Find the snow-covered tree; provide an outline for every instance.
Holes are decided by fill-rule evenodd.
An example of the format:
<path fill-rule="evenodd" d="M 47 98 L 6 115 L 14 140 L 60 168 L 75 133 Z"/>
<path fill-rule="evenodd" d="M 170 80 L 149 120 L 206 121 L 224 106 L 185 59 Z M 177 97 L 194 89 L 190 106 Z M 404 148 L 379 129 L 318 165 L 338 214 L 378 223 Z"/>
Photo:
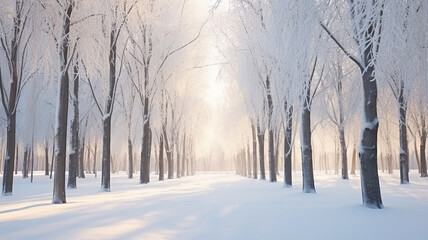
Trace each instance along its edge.
<path fill-rule="evenodd" d="M 4 1 L 0 3 L 0 44 L 0 89 L 2 106 L 6 114 L 7 126 L 6 154 L 4 164 L 4 171 L 2 189 L 2 195 L 11 195 L 13 184 L 13 171 L 15 167 L 16 126 L 16 118 L 18 105 L 22 90 L 30 78 L 38 71 L 38 67 L 34 67 L 35 62 L 31 55 L 37 48 L 31 42 L 34 38 L 36 29 L 35 26 L 31 26 L 35 16 L 34 10 L 37 9 L 35 2 L 31 1 L 16 0 L 14 1 Z"/>
<path fill-rule="evenodd" d="M 352 24 L 349 28 L 356 45 L 356 54 L 354 54 L 341 43 L 337 36 L 327 28 L 325 24 L 321 22 L 321 25 L 331 38 L 354 63 L 359 67 L 362 78 L 362 87 L 363 101 L 362 110 L 361 137 L 359 152 L 361 171 L 361 180 L 363 204 L 368 207 L 373 208 L 383 208 L 379 182 L 377 162 L 377 135 L 379 124 L 377 113 L 377 93 L 376 62 L 381 39 L 382 19 L 384 7 L 384 1 L 378 0 L 369 2 L 362 0 L 349 0 L 349 14 Z M 344 2 L 337 3 L 335 2 L 329 6 L 333 7 Z"/>

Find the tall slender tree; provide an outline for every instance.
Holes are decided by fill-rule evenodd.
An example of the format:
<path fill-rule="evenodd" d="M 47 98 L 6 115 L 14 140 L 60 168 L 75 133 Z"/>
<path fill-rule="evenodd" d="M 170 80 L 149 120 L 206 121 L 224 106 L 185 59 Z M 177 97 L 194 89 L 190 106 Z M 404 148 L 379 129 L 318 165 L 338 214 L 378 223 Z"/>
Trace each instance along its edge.
<path fill-rule="evenodd" d="M 4 171 L 2 189 L 2 195 L 11 195 L 13 186 L 13 172 L 15 164 L 16 128 L 16 118 L 17 108 L 20 97 L 21 91 L 25 84 L 34 73 L 28 73 L 29 60 L 28 56 L 29 52 L 28 48 L 35 29 L 30 29 L 29 25 L 31 22 L 31 14 L 34 4 L 32 1 L 17 0 L 0 3 L 1 9 L 13 9 L 14 14 L 0 13 L 0 20 L 1 32 L 0 37 L 1 49 L 0 54 L 4 55 L 7 65 L 7 72 L 0 67 L 0 89 L 2 105 L 6 114 L 7 121 L 6 154 L 4 162 Z"/>
<path fill-rule="evenodd" d="M 383 0 L 378 0 L 370 1 L 370 2 L 354 0 L 349 0 L 350 12 L 350 17 L 352 24 L 351 31 L 356 44 L 358 48 L 357 56 L 352 55 L 329 29 L 322 23 L 320 24 L 331 38 L 354 63 L 360 68 L 363 92 L 362 118 L 360 147 L 359 150 L 362 195 L 363 205 L 372 208 L 383 208 L 379 180 L 377 162 L 377 136 L 379 124 L 377 113 L 377 80 L 375 76 L 376 64 L 376 58 L 381 40 L 381 36 L 383 8 Z"/>
<path fill-rule="evenodd" d="M 79 74 L 78 59 L 76 59 L 75 63 L 73 67 L 73 90 L 72 99 L 73 113 L 73 117 L 70 124 L 71 137 L 70 141 L 69 164 L 69 170 L 67 188 L 77 188 L 77 181 L 76 181 L 78 169 L 79 155 L 79 146 L 80 148 L 79 139 Z M 77 58 L 77 53 L 75 57 Z"/>
<path fill-rule="evenodd" d="M 55 151 L 54 174 L 54 182 L 52 203 L 57 204 L 66 203 L 65 180 L 66 160 L 67 121 L 68 115 L 69 78 L 68 71 L 73 55 L 69 56 L 70 50 L 70 26 L 72 14 L 74 6 L 74 0 L 66 0 L 61 10 L 62 18 L 58 45 L 59 51 L 59 60 L 60 64 L 59 73 L 59 84 L 56 116 L 55 129 Z"/>

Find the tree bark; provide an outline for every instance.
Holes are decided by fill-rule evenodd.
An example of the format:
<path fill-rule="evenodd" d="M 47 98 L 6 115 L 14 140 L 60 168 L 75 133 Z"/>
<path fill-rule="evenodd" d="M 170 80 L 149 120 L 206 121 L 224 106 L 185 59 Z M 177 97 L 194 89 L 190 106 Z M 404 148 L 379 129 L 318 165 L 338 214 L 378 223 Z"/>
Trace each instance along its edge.
<path fill-rule="evenodd" d="M 260 174 L 260 178 L 261 180 L 265 180 L 266 178 L 265 172 L 264 157 L 264 139 L 265 133 L 263 132 L 262 134 L 260 126 L 258 124 L 257 129 L 257 133 L 259 149 L 259 156 Z"/>
<path fill-rule="evenodd" d="M 309 104 L 310 102 L 310 89 L 309 84 L 306 87 L 303 103 L 301 130 L 301 141 L 302 163 L 303 185 L 303 193 L 316 193 L 315 188 L 313 170 L 312 148 L 311 141 L 311 121 L 310 114 L 311 112 Z"/>
<path fill-rule="evenodd" d="M 408 184 L 409 182 L 409 171 L 408 166 L 409 156 L 407 134 L 407 119 L 406 121 L 407 107 L 405 101 L 404 103 L 404 98 L 403 94 L 404 88 L 403 84 L 401 84 L 400 91 L 398 98 L 399 118 L 399 129 L 400 149 L 400 153 L 399 151 L 400 159 L 400 183 L 403 184 Z"/>
<path fill-rule="evenodd" d="M 97 142 L 95 142 L 93 157 L 94 157 L 93 166 L 93 172 L 95 176 L 96 178 L 97 176 L 97 171 L 96 167 L 97 157 Z"/>
<path fill-rule="evenodd" d="M 143 122 L 143 137 L 141 155 L 140 176 L 140 184 L 145 184 L 149 183 L 150 179 L 150 125 L 149 121 L 150 121 L 148 113 L 149 102 L 149 98 L 145 97 L 144 103 Z"/>
<path fill-rule="evenodd" d="M 163 134 L 161 133 L 159 138 L 159 181 L 163 181 L 164 179 L 164 160 L 163 158 L 164 152 Z"/>
<path fill-rule="evenodd" d="M 128 178 L 131 179 L 133 178 L 133 147 L 132 142 L 129 136 L 128 137 Z"/>
<path fill-rule="evenodd" d="M 289 108 L 287 102 L 285 102 L 286 119 L 286 123 L 284 137 L 284 186 L 287 187 L 291 187 L 292 185 L 292 132 L 292 122 L 293 108 L 291 105 Z"/>
<path fill-rule="evenodd" d="M 377 115 L 377 84 L 374 75 L 374 66 L 368 66 L 366 70 L 362 72 L 363 92 L 363 117 L 362 134 L 359 153 L 360 163 L 360 171 L 362 191 L 363 205 L 372 208 L 383 208 L 379 182 L 377 160 L 377 138 L 379 122 Z M 366 54 L 366 62 L 371 61 Z"/>
<path fill-rule="evenodd" d="M 257 179 L 257 145 L 256 128 L 254 124 L 254 123 L 251 124 L 252 132 L 252 151 L 253 169 L 253 179 Z"/>
<path fill-rule="evenodd" d="M 31 155 L 31 176 L 30 180 L 31 184 L 33 182 L 34 172 L 34 136 L 32 142 Z"/>
<path fill-rule="evenodd" d="M 16 149 L 16 156 L 15 171 L 15 175 L 16 175 L 18 170 L 19 156 L 19 147 L 17 144 Z"/>
<path fill-rule="evenodd" d="M 177 161 L 176 172 L 177 178 L 180 178 L 181 176 L 181 156 L 179 142 L 179 137 L 177 133 L 175 146 L 176 148 L 176 157 Z"/>
<path fill-rule="evenodd" d="M 420 153 L 421 177 L 428 177 L 427 171 L 426 152 L 425 153 L 426 147 L 427 134 L 425 118 L 423 114 L 421 114 L 421 127 L 420 146 Z"/>
<path fill-rule="evenodd" d="M 23 178 L 27 178 L 28 176 L 28 157 L 29 159 L 28 154 L 28 146 L 26 146 L 25 149 L 24 153 L 23 168 L 22 172 L 23 176 Z"/>
<path fill-rule="evenodd" d="M 342 179 L 349 179 L 348 174 L 347 149 L 345 135 L 345 125 L 344 118 L 343 101 L 342 80 L 338 78 L 337 89 L 338 96 L 339 114 L 338 131 L 339 135 L 339 139 L 342 168 L 341 172 L 342 176 Z M 341 73 L 339 77 L 342 77 L 342 71 L 340 67 L 340 73 Z"/>
<path fill-rule="evenodd" d="M 87 150 L 87 154 L 86 169 L 86 173 L 89 174 L 91 173 L 90 166 L 91 150 L 91 146 L 89 141 L 88 143 Z"/>
<path fill-rule="evenodd" d="M 345 131 L 343 128 L 339 130 L 340 151 L 341 156 L 342 168 L 341 172 L 342 178 L 343 179 L 349 179 L 348 174 L 348 168 L 347 153 L 347 149 L 345 137 Z"/>
<path fill-rule="evenodd" d="M 49 152 L 48 141 L 46 141 L 45 146 L 45 175 L 48 176 L 49 176 L 49 154 L 48 154 Z"/>
<path fill-rule="evenodd" d="M 73 69 L 73 96 L 72 98 L 74 115 L 70 125 L 71 125 L 70 132 L 71 130 L 71 142 L 70 147 L 71 147 L 69 155 L 69 168 L 68 181 L 67 188 L 77 188 L 77 180 L 76 182 L 78 168 L 79 154 L 79 101 L 78 97 L 79 91 L 79 86 L 78 63 L 77 59 Z"/>
<path fill-rule="evenodd" d="M 266 78 L 266 91 L 268 103 L 268 139 L 269 137 L 268 144 L 269 168 L 270 180 L 270 182 L 275 182 L 277 181 L 276 176 L 275 159 L 274 138 L 274 131 L 272 121 L 273 121 L 272 117 L 273 113 L 273 101 L 272 97 L 270 83 L 270 79 L 268 75 Z"/>
<path fill-rule="evenodd" d="M 275 167 L 276 175 L 279 176 L 279 158 L 280 140 L 280 130 L 278 129 L 277 128 L 274 132 L 274 137 L 275 143 L 274 147 L 275 151 L 274 150 Z"/>
<path fill-rule="evenodd" d="M 185 176 L 185 172 L 186 168 L 185 169 L 186 157 L 186 133 L 184 132 L 183 142 L 182 145 L 183 145 L 182 150 L 182 160 L 181 175 L 184 176 Z"/>
<path fill-rule="evenodd" d="M 246 157 L 246 153 L 245 148 L 242 148 L 241 150 L 240 157 L 241 171 L 241 175 L 245 177 L 247 176 L 247 170 Z"/>
<path fill-rule="evenodd" d="M 84 160 L 85 146 L 86 142 L 85 140 L 85 136 L 83 136 L 82 143 L 80 146 L 78 164 L 78 177 L 81 178 L 85 178 L 85 174 L 84 167 L 85 167 Z M 89 149 L 88 150 L 89 152 Z"/>
<path fill-rule="evenodd" d="M 53 194 L 52 203 L 57 204 L 66 203 L 65 181 L 66 159 L 67 126 L 69 89 L 69 79 L 67 66 L 68 62 L 69 39 L 71 16 L 73 8 L 73 1 L 67 1 L 66 12 L 63 16 L 60 38 L 59 51 L 60 69 L 59 74 L 60 74 L 58 95 L 55 130 L 55 153 Z"/>
<path fill-rule="evenodd" d="M 252 172 L 251 166 L 252 162 L 251 164 L 251 158 L 250 147 L 248 143 L 247 146 L 247 159 L 246 157 L 247 161 L 247 177 L 251 178 L 252 176 L 251 172 Z"/>
<path fill-rule="evenodd" d="M 196 169 L 195 156 L 194 143 L 195 145 L 194 140 L 192 137 L 191 141 L 190 150 L 190 163 L 191 175 L 195 175 Z"/>
<path fill-rule="evenodd" d="M 107 192 L 111 191 L 110 190 L 110 179 L 111 157 L 111 117 L 109 116 L 103 120 L 103 146 L 102 161 L 102 165 L 101 186 L 101 190 Z"/>
<path fill-rule="evenodd" d="M 351 175 L 355 175 L 356 173 L 355 174 L 356 166 L 356 148 L 354 145 L 352 156 L 351 171 Z"/>
<path fill-rule="evenodd" d="M 165 121 L 162 128 L 163 134 L 163 138 L 165 146 L 166 156 L 167 154 L 168 170 L 168 179 L 173 179 L 174 174 L 173 169 L 174 171 L 173 161 L 174 163 L 173 159 L 172 148 L 169 143 L 169 140 L 168 140 L 166 128 L 168 119 L 167 120 L 168 112 L 168 104 L 166 104 L 165 119 Z"/>
<path fill-rule="evenodd" d="M 416 136 L 414 136 L 414 142 L 413 140 L 414 146 L 414 150 L 416 161 L 418 168 L 418 173 L 421 173 L 421 164 L 418 151 L 417 147 Z"/>
<path fill-rule="evenodd" d="M 50 170 L 50 174 L 49 175 L 50 179 L 52 179 L 53 171 L 55 156 L 55 135 L 54 137 L 52 147 L 51 162 Z"/>

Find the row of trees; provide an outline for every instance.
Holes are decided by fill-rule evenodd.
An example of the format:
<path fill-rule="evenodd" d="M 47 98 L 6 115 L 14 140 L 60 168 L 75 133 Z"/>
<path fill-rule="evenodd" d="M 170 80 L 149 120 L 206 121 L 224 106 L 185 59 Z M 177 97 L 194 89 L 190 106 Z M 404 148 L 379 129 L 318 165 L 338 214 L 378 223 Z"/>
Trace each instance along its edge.
<path fill-rule="evenodd" d="M 28 112 L 34 112 L 34 121 L 46 121 L 39 127 L 45 129 L 45 135 L 36 136 L 35 142 L 47 137 L 54 131 L 54 157 L 53 168 L 54 174 L 53 203 L 65 203 L 66 160 L 68 159 L 68 188 L 75 188 L 77 176 L 84 177 L 82 151 L 85 147 L 87 132 L 93 134 L 92 140 L 100 137 L 102 141 L 101 154 L 101 187 L 103 191 L 110 191 L 111 156 L 112 148 L 122 148 L 111 144 L 115 134 L 127 140 L 129 175 L 132 179 L 134 171 L 134 152 L 140 148 L 134 146 L 137 138 L 141 140 L 140 157 L 140 183 L 149 183 L 152 153 L 155 152 L 159 179 L 163 180 L 165 171 L 163 158 L 166 154 L 168 169 L 168 178 L 178 177 L 195 172 L 195 123 L 203 119 L 198 115 L 202 110 L 197 104 L 203 96 L 191 93 L 201 86 L 193 75 L 202 68 L 195 68 L 199 52 L 195 52 L 191 47 L 197 42 L 215 7 L 195 19 L 188 14 L 192 5 L 185 1 L 150 1 L 112 0 L 107 2 L 75 0 L 16 0 L 1 2 L 0 28 L 1 32 L 0 71 L 1 95 L 6 117 L 7 144 L 3 178 L 3 195 L 12 195 L 16 143 L 17 115 L 21 109 L 27 119 Z M 30 103 L 41 108 L 33 111 L 27 109 Z M 51 101 L 53 94 L 57 95 L 56 102 Z M 45 127 L 55 118 L 55 124 Z M 41 98 L 34 98 L 34 90 Z M 67 137 L 71 146 L 67 150 Z M 55 110 L 48 107 L 56 104 Z M 32 90 L 25 86 L 31 84 Z"/>
<path fill-rule="evenodd" d="M 267 132 L 269 181 L 276 182 L 279 142 L 283 142 L 284 186 L 292 186 L 291 156 L 296 134 L 300 138 L 301 157 L 303 178 L 303 193 L 316 192 L 313 171 L 313 144 L 312 133 L 321 122 L 312 123 L 314 113 L 320 118 L 328 119 L 336 130 L 339 144 L 343 179 L 348 179 L 348 157 L 347 130 L 353 135 L 359 134 L 353 127 L 356 115 L 361 117 L 359 148 L 361 186 L 364 205 L 373 208 L 383 208 L 380 190 L 378 172 L 378 95 L 382 105 L 391 99 L 388 95 L 393 95 L 398 114 L 399 148 L 395 150 L 399 155 L 400 180 L 402 184 L 409 183 L 409 153 L 407 132 L 420 136 L 420 176 L 427 176 L 425 153 L 426 139 L 425 117 L 426 113 L 427 62 L 426 25 L 421 23 L 426 20 L 428 5 L 423 1 L 365 1 L 361 0 L 311 1 L 276 1 L 236 0 L 231 2 L 230 11 L 225 15 L 220 33 L 227 39 L 225 46 L 220 49 L 231 64 L 228 72 L 238 80 L 249 117 L 250 126 L 244 136 L 248 136 L 248 140 L 236 150 L 237 172 L 244 175 L 250 166 L 254 166 L 253 178 L 257 178 L 257 162 L 260 169 L 260 178 L 265 179 L 264 153 L 265 137 Z M 408 109 L 411 113 L 413 126 L 408 125 Z M 245 155 L 252 157 L 253 165 L 245 160 Z M 357 111 L 355 101 L 363 103 Z M 251 155 L 248 142 L 253 142 Z M 300 133 L 296 133 L 299 125 Z"/>
<path fill-rule="evenodd" d="M 414 147 L 422 177 L 426 175 L 426 91 L 427 87 L 426 42 L 427 29 L 423 23 L 427 15 L 428 7 L 424 1 L 346 0 L 324 1 L 296 1 L 229 0 L 222 3 L 223 12 L 218 13 L 211 36 L 216 37 L 215 44 L 203 40 L 203 34 L 221 1 L 214 1 L 209 9 L 199 1 L 110 0 L 105 2 L 80 0 L 16 0 L 0 2 L 0 89 L 6 133 L 6 144 L 2 193 L 9 196 L 12 192 L 17 137 L 29 149 L 54 137 L 54 203 L 66 203 L 65 185 L 66 159 L 69 164 L 68 187 L 76 188 L 76 176 L 83 177 L 82 149 L 102 139 L 101 154 L 101 188 L 109 192 L 112 151 L 128 152 L 128 174 L 131 179 L 137 167 L 134 154 L 138 150 L 140 183 L 149 183 L 153 158 L 161 181 L 167 168 L 169 178 L 183 176 L 183 170 L 194 173 L 197 136 L 209 115 L 200 103 L 204 102 L 204 84 L 199 79 L 204 68 L 222 66 L 218 77 L 236 80 L 248 119 L 246 126 L 239 126 L 238 118 L 232 119 L 239 140 L 227 147 L 227 154 L 237 153 L 234 161 L 237 172 L 266 180 L 266 168 L 271 182 L 276 182 L 280 164 L 279 153 L 283 154 L 284 186 L 292 186 L 292 157 L 294 148 L 300 144 L 304 192 L 315 192 L 313 156 L 316 149 L 328 144 L 314 145 L 313 132 L 320 128 L 334 129 L 340 151 L 343 180 L 348 178 L 348 147 L 360 133 L 359 147 L 360 169 L 364 206 L 382 208 L 377 166 L 378 150 L 378 129 L 386 126 L 385 134 L 379 136 L 387 146 L 387 159 L 391 159 L 392 152 L 398 152 L 401 184 L 409 183 L 409 159 L 408 132 L 412 136 L 415 147 L 419 136 L 420 148 Z M 399 134 L 399 150 L 392 149 L 390 133 L 392 129 L 383 118 L 380 125 L 378 116 L 394 116 L 397 111 L 397 127 Z M 218 63 L 205 62 L 215 46 L 225 61 L 216 59 Z M 190 14 L 190 8 L 206 9 L 201 15 Z M 357 125 L 356 116 L 362 119 L 359 131 L 352 127 Z M 391 98 L 396 106 L 391 111 Z"/>

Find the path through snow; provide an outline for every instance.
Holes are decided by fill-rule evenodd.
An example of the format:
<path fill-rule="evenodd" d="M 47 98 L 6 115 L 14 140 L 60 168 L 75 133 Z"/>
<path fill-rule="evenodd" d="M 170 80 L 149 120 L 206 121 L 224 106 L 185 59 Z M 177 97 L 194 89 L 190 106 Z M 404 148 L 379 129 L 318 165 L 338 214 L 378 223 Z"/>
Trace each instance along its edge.
<path fill-rule="evenodd" d="M 419 178 L 416 173 L 411 173 L 411 185 L 400 185 L 398 175 L 381 174 L 381 185 L 385 210 L 375 210 L 362 207 L 361 202 L 359 180 L 358 176 L 351 176 L 351 180 L 343 181 L 337 176 L 320 173 L 315 174 L 317 194 L 301 194 L 301 178 L 299 173 L 294 173 L 294 187 L 290 189 L 282 189 L 282 182 L 273 183 L 245 178 L 225 173 L 198 173 L 196 176 L 158 182 L 153 175 L 153 182 L 147 185 L 139 185 L 136 179 L 128 179 L 124 173 L 118 175 L 112 175 L 111 192 L 107 193 L 99 191 L 100 179 L 89 175 L 84 179 L 78 179 L 78 189 L 67 191 L 67 205 L 51 205 L 52 184 L 48 177 L 36 174 L 33 185 L 20 177 L 15 177 L 14 195 L 10 197 L 0 196 L 0 239 L 145 239 L 149 240 L 164 239 L 193 239 L 197 240 L 214 239 L 367 239 L 425 239 L 428 235 L 428 179 Z"/>

